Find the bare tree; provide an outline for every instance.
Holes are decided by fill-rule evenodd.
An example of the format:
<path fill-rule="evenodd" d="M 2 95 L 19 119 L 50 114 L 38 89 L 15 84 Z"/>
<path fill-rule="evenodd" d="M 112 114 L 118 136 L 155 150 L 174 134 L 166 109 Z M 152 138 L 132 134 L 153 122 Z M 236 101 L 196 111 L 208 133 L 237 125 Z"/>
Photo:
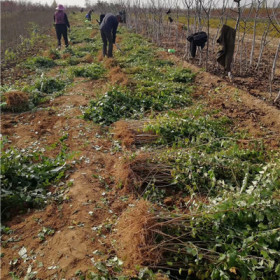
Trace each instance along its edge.
<path fill-rule="evenodd" d="M 258 71 L 261 64 L 263 54 L 265 46 L 268 44 L 267 38 L 268 32 L 269 34 L 271 24 L 269 20 L 266 24 L 266 26 L 262 35 L 260 49 L 257 63 L 256 68 L 257 72 Z"/>
<path fill-rule="evenodd" d="M 190 22 L 191 18 L 191 10 L 193 6 L 194 0 L 183 0 L 183 5 L 185 5 L 187 9 L 186 8 L 187 15 L 186 13 L 187 21 L 187 34 L 186 38 L 193 32 L 191 28 Z M 185 52 L 184 57 L 190 58 L 189 57 L 190 53 L 189 51 L 188 42 L 186 39 Z"/>
<path fill-rule="evenodd" d="M 252 66 L 253 62 L 255 46 L 256 36 L 257 19 L 258 19 L 260 9 L 262 2 L 261 0 L 254 0 L 256 1 L 252 3 L 256 5 L 255 10 L 254 24 L 253 29 L 253 36 L 251 50 L 249 65 Z"/>
<path fill-rule="evenodd" d="M 243 18 L 242 15 L 242 11 L 240 18 L 238 15 L 238 17 L 236 25 L 236 31 L 237 29 L 240 36 L 240 30 L 242 27 L 243 31 L 243 33 L 241 38 L 239 39 L 238 44 L 238 48 L 236 53 L 235 54 L 235 58 L 239 52 L 239 67 L 240 75 L 242 74 L 243 70 L 247 70 L 246 64 L 247 64 L 246 46 L 245 42 L 245 38 L 247 34 L 248 30 L 247 26 L 249 19 L 250 19 L 253 8 L 253 4 L 251 2 L 251 5 L 248 12 L 247 13 Z M 242 21 L 242 26 L 241 26 L 240 21 Z M 243 6 L 243 12 L 244 10 L 245 6 L 244 8 Z M 244 55 L 245 52 L 245 57 Z M 244 66 L 245 63 L 245 68 Z M 244 62 L 243 60 L 244 58 Z"/>
<path fill-rule="evenodd" d="M 206 70 L 208 70 L 208 64 L 209 52 L 209 48 L 210 30 L 210 19 L 212 6 L 214 5 L 214 0 L 206 0 L 208 1 L 202 0 L 198 0 L 200 3 L 201 7 L 203 10 L 206 17 L 207 29 L 207 36 L 208 36 L 206 52 L 206 61 L 205 59 L 206 65 Z"/>
<path fill-rule="evenodd" d="M 278 19 L 279 19 L 280 7 L 280 3 L 274 3 L 272 7 L 273 8 L 269 10 L 266 2 L 266 9 L 268 17 L 271 23 L 279 35 L 280 33 L 280 23 Z M 273 62 L 271 70 L 270 79 L 270 98 L 272 95 L 272 84 L 274 80 L 275 73 L 277 62 L 279 56 L 280 48 L 280 39 L 277 47 Z M 279 93 L 274 102 L 276 102 L 279 100 L 280 96 L 280 90 Z"/>

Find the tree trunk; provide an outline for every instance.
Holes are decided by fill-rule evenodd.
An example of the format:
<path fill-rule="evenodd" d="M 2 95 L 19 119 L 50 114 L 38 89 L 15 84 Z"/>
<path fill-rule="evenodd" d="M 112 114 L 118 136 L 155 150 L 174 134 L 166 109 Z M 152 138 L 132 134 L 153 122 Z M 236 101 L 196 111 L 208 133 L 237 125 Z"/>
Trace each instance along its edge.
<path fill-rule="evenodd" d="M 249 65 L 252 66 L 254 57 L 255 42 L 256 40 L 256 32 L 257 18 L 259 13 L 260 5 L 260 1 L 258 1 L 258 4 L 257 9 L 255 14 L 254 23 L 253 36 L 252 45 L 250 57 Z"/>

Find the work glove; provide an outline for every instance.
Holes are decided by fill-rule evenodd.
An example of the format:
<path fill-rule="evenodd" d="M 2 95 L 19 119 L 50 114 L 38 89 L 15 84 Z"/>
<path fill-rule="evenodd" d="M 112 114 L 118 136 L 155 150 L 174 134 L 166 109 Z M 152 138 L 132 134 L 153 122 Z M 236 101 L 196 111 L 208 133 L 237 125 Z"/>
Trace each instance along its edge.
<path fill-rule="evenodd" d="M 70 27 L 68 30 L 69 34 L 71 30 L 70 31 Z"/>

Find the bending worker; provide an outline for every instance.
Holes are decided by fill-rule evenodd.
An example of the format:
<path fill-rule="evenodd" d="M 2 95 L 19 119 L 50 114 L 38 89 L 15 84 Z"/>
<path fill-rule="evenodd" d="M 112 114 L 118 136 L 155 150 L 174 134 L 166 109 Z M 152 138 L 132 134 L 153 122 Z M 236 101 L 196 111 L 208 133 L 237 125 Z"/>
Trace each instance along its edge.
<path fill-rule="evenodd" d="M 113 56 L 113 44 L 115 44 L 116 38 L 116 32 L 118 27 L 118 23 L 122 20 L 121 19 L 120 15 L 114 16 L 113 14 L 109 13 L 107 14 L 106 14 L 100 26 L 100 30 L 103 43 L 103 54 L 104 58 L 107 54 L 108 58 Z M 107 49 L 107 41 L 109 45 L 108 48 L 108 52 Z"/>

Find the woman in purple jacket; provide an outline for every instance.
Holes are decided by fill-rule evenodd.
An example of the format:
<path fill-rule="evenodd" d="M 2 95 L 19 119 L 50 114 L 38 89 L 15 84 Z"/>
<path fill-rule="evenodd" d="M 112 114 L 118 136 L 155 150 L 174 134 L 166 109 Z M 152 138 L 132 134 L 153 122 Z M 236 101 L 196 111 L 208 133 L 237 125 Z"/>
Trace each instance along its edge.
<path fill-rule="evenodd" d="M 54 15 L 54 19 L 56 32 L 58 43 L 58 49 L 62 48 L 61 47 L 61 37 L 63 36 L 66 48 L 68 47 L 68 43 L 67 28 L 68 27 L 70 31 L 70 26 L 66 13 L 63 11 L 65 10 L 64 6 L 60 4 L 56 9 L 57 10 Z"/>

